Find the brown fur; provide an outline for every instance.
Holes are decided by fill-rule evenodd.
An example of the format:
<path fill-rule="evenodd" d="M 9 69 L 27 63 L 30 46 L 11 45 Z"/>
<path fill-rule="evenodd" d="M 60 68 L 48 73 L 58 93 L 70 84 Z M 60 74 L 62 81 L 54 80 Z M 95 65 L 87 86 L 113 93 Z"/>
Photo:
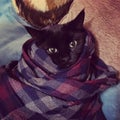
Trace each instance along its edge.
<path fill-rule="evenodd" d="M 71 4 L 73 0 L 65 0 L 66 2 L 64 3 L 64 0 L 63 0 L 63 4 L 61 7 L 61 3 L 59 7 L 57 2 L 56 4 L 56 0 L 52 0 L 50 4 L 52 5 L 48 5 L 49 9 L 49 11 L 44 11 L 38 10 L 38 8 L 36 9 L 34 4 L 30 4 L 32 3 L 30 2 L 34 0 L 13 0 L 13 1 L 15 8 L 19 8 L 17 10 L 18 14 L 22 17 L 30 24 L 34 27 L 40 29 L 41 27 L 45 27 L 47 25 L 58 23 L 61 19 L 68 11 Z M 47 2 L 49 1 L 45 1 Z M 46 3 L 48 4 L 50 3 Z"/>
<path fill-rule="evenodd" d="M 85 23 L 85 27 L 91 31 L 94 35 L 95 36 L 99 46 L 100 56 L 106 63 L 112 66 L 120 72 L 120 34 L 120 0 L 114 0 L 116 1 L 110 0 L 74 0 L 74 2 L 71 9 L 70 9 L 69 13 L 61 22 L 63 23 L 68 21 L 74 18 L 79 12 L 81 10 L 84 8 L 86 13 Z"/>
<path fill-rule="evenodd" d="M 57 7 L 58 9 L 58 7 L 63 5 L 67 2 L 69 1 L 67 0 L 46 0 L 47 2 L 47 3 L 49 10 L 53 10 L 52 9 Z"/>

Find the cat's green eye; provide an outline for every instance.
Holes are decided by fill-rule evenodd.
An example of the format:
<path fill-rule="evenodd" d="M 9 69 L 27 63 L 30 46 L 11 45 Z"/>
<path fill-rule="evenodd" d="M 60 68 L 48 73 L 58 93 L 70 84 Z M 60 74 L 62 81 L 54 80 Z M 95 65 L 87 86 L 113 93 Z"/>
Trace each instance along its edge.
<path fill-rule="evenodd" d="M 71 42 L 70 41 L 69 46 L 70 48 L 74 48 L 77 44 L 77 41 L 75 40 Z"/>
<path fill-rule="evenodd" d="M 58 52 L 57 48 L 51 48 L 47 49 L 48 54 L 54 54 Z"/>

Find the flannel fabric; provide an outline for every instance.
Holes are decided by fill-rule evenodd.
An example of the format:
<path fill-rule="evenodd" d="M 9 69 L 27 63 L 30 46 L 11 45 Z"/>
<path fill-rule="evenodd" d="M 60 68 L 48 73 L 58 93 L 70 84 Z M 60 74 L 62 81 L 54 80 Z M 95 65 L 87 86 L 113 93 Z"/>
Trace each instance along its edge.
<path fill-rule="evenodd" d="M 116 78 L 116 72 L 111 67 L 106 65 L 102 60 L 98 58 L 95 52 L 95 43 L 91 35 L 89 33 L 86 38 L 86 42 L 84 46 L 83 52 L 80 56 L 79 60 L 73 65 L 69 68 L 65 69 L 58 69 L 56 65 L 52 62 L 49 56 L 45 52 L 45 51 L 39 48 L 35 45 L 34 40 L 30 40 L 25 43 L 23 47 L 23 53 L 21 59 L 16 63 L 14 62 L 9 65 L 6 69 L 2 67 L 0 70 L 1 73 L 0 78 L 0 116 L 2 120 L 61 120 L 106 120 L 102 112 L 101 108 L 102 104 L 100 100 L 100 93 L 111 86 L 117 83 L 118 81 Z"/>

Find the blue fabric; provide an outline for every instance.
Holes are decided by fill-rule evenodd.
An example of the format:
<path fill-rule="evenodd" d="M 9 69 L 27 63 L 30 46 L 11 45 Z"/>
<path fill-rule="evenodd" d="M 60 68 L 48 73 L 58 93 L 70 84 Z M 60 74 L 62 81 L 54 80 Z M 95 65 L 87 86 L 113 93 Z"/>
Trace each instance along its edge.
<path fill-rule="evenodd" d="M 101 97 L 102 103 L 103 101 L 103 105 L 102 109 L 107 119 L 108 120 L 120 120 L 120 84 L 117 85 L 112 87 L 108 89 L 104 92 L 102 93 Z"/>
<path fill-rule="evenodd" d="M 0 65 L 3 65 L 8 63 L 13 60 L 18 60 L 20 58 L 22 46 L 25 41 L 31 38 L 31 37 L 27 32 L 25 28 L 17 21 L 15 16 L 17 15 L 12 15 L 15 13 L 12 10 L 12 5 L 11 0 L 1 0 L 0 3 Z"/>

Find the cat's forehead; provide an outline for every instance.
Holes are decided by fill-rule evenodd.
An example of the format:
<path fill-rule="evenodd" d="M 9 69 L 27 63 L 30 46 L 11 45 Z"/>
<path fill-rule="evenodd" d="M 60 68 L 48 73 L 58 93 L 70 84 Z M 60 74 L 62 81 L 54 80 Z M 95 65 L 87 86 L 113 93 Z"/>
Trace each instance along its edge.
<path fill-rule="evenodd" d="M 46 31 L 57 32 L 61 31 L 62 25 L 56 24 L 57 25 L 52 25 L 44 27 L 42 30 Z"/>

